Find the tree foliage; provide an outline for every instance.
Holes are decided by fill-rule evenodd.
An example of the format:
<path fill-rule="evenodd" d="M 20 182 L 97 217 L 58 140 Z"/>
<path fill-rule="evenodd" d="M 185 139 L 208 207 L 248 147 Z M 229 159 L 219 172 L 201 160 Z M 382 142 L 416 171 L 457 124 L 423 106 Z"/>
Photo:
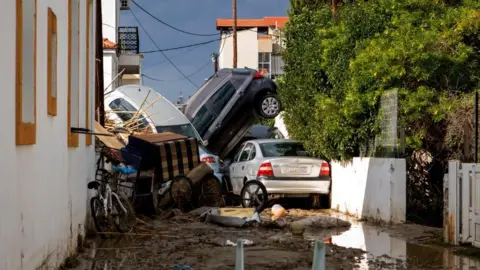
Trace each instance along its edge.
<path fill-rule="evenodd" d="M 315 10 L 321 7 L 326 4 L 330 3 L 332 1 L 330 0 L 290 0 L 290 12 L 294 14 L 296 14 L 301 13 L 304 8 L 308 9 L 309 10 Z"/>
<path fill-rule="evenodd" d="M 438 151 L 438 145 L 450 140 L 446 140 L 447 132 L 446 126 L 450 113 L 462 105 L 465 96 L 480 88 L 480 1 L 474 0 L 454 1 L 422 0 L 347 1 L 338 8 L 337 19 L 333 21 L 329 4 L 323 3 L 315 9 L 309 8 L 308 3 L 320 1 L 292 1 L 292 10 L 285 30 L 286 48 L 283 56 L 285 63 L 285 74 L 279 81 L 279 91 L 286 111 L 284 120 L 291 135 L 304 142 L 307 148 L 318 155 L 328 159 L 347 159 L 357 155 L 362 147 L 371 143 L 379 132 L 379 99 L 385 91 L 396 88 L 399 92 L 400 124 L 406 128 L 406 147 L 411 151 L 428 148 L 430 152 Z M 462 147 L 458 143 L 452 147 Z"/>

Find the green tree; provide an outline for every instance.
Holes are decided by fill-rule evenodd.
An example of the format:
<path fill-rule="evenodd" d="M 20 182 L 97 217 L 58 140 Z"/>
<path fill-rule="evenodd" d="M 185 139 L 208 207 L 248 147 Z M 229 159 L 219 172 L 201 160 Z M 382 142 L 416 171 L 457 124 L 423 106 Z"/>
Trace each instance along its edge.
<path fill-rule="evenodd" d="M 386 90 L 395 88 L 399 90 L 401 125 L 406 126 L 407 150 L 426 149 L 436 155 L 447 133 L 446 127 L 448 115 L 464 102 L 458 101 L 479 88 L 480 76 L 480 3 L 475 0 L 454 1 L 452 5 L 448 1 L 434 0 L 386 0 L 381 1 L 357 1 L 338 7 L 338 21 L 333 21 L 330 3 L 323 3 L 315 9 L 305 7 L 317 1 L 294 1 L 286 29 L 286 49 L 283 56 L 285 63 L 285 73 L 279 82 L 279 91 L 286 111 L 285 122 L 291 135 L 304 142 L 309 150 L 328 159 L 347 159 L 359 154 L 361 148 L 372 143 L 378 133 L 379 99 Z"/>
<path fill-rule="evenodd" d="M 331 2 L 331 0 L 290 0 L 290 12 L 293 14 L 297 14 L 301 13 L 304 8 L 305 8 L 309 10 L 315 10 Z"/>

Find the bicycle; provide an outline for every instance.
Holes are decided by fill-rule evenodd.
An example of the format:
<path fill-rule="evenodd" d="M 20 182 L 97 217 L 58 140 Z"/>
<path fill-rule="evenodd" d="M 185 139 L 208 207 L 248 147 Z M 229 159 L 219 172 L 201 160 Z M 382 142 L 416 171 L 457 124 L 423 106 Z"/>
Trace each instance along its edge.
<path fill-rule="evenodd" d="M 115 190 L 118 190 L 122 174 L 126 174 L 136 173 L 135 169 L 122 165 L 121 152 L 118 150 L 106 147 L 103 147 L 100 154 L 97 164 L 96 179 L 88 184 L 88 189 L 95 189 L 98 193 L 90 199 L 91 214 L 97 231 L 101 233 L 110 231 L 112 220 L 118 232 L 124 233 L 128 233 L 132 231 L 136 222 L 136 216 L 135 211 L 127 196 L 123 194 L 117 194 L 110 186 L 110 181 L 115 181 Z M 116 166 L 113 166 L 111 171 L 104 169 L 99 166 L 103 158 L 108 158 L 111 162 L 116 161 Z"/>

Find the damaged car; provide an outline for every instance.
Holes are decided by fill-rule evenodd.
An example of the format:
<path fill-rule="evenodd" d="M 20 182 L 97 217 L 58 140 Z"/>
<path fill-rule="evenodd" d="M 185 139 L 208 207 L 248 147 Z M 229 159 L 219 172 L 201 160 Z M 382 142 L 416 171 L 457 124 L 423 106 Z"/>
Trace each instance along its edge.
<path fill-rule="evenodd" d="M 207 147 L 213 153 L 223 157 L 227 155 L 239 142 L 259 117 L 269 119 L 273 119 L 281 112 L 282 108 L 280 100 L 277 93 L 277 87 L 274 81 L 253 69 L 245 68 L 239 68 L 235 69 L 225 68 L 220 70 L 205 83 L 200 88 L 187 102 L 185 109 L 185 114 L 198 132 L 202 139 L 211 142 Z"/>

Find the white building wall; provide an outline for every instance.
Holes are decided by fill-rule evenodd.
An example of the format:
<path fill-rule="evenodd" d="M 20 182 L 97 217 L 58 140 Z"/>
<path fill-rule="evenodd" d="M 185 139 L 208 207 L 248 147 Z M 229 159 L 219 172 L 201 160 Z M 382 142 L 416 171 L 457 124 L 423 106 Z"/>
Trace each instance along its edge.
<path fill-rule="evenodd" d="M 0 194 L 0 269 L 35 269 L 40 266 L 44 269 L 55 269 L 67 256 L 75 251 L 78 235 L 83 234 L 87 208 L 87 182 L 93 179 L 94 167 L 94 146 L 85 146 L 85 135 L 79 135 L 79 147 L 67 148 L 67 91 L 68 87 L 67 48 L 68 13 L 67 1 L 49 0 L 37 0 L 37 37 L 36 44 L 37 52 L 36 71 L 36 143 L 32 145 L 16 146 L 15 127 L 16 96 L 15 92 L 16 40 L 16 0 L 3 0 L 0 12 L 0 32 L 3 38 L 0 54 L 0 81 L 2 81 L 2 96 L 3 104 L 0 108 L 2 119 L 2 130 L 0 134 L 0 171 L 2 172 Z M 57 116 L 48 116 L 47 111 L 47 80 L 46 76 L 47 58 L 47 7 L 52 8 L 57 17 L 58 46 L 57 87 Z M 79 123 L 82 128 L 85 122 L 85 67 L 85 42 L 81 42 L 80 64 Z M 95 61 L 91 61 L 90 74 L 90 114 L 93 122 L 94 65 Z M 86 5 L 81 3 L 81 40 L 85 40 Z M 90 56 L 94 59 L 94 36 L 92 34 Z"/>
<path fill-rule="evenodd" d="M 406 163 L 405 159 L 384 158 L 355 158 L 349 162 L 332 162 L 332 199 L 331 204 L 334 209 L 363 218 L 371 219 L 388 222 L 401 223 L 406 221 Z"/>
<path fill-rule="evenodd" d="M 102 0 L 102 24 L 103 38 L 107 38 L 114 43 L 118 43 L 117 38 L 118 38 L 117 34 L 117 30 L 119 25 L 120 0 Z"/>
<path fill-rule="evenodd" d="M 117 75 L 119 71 L 118 68 L 118 58 L 114 50 L 104 50 L 103 60 L 104 80 L 104 88 L 105 92 L 108 92 L 117 88 L 118 85 L 120 85 L 119 80 L 120 80 L 120 76 L 113 82 L 112 82 Z"/>
<path fill-rule="evenodd" d="M 237 67 L 240 68 L 246 67 L 254 69 L 258 69 L 258 45 L 256 28 L 252 28 L 251 30 L 237 31 Z M 233 68 L 233 39 L 231 34 L 222 34 L 222 39 L 220 42 L 220 53 L 218 58 L 219 64 L 219 68 Z"/>

